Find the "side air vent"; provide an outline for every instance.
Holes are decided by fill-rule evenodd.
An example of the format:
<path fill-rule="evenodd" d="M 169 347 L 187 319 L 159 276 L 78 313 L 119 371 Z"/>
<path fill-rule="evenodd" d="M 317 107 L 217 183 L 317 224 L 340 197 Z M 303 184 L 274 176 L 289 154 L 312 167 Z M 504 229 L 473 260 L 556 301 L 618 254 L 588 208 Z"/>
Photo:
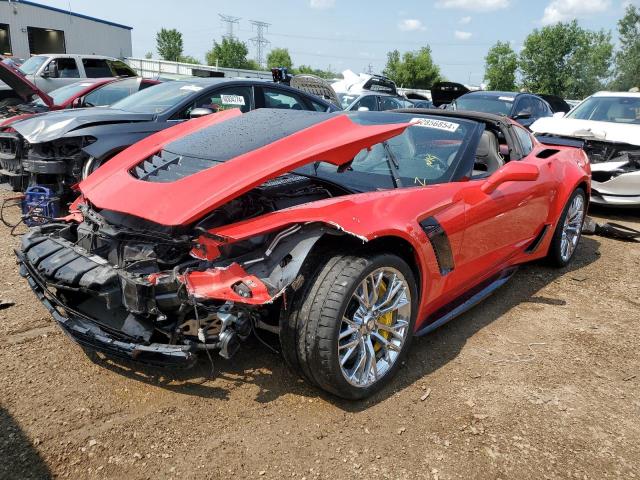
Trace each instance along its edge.
<path fill-rule="evenodd" d="M 199 172 L 215 165 L 220 162 L 211 160 L 174 154 L 165 150 L 156 155 L 151 156 L 133 168 L 130 172 L 137 179 L 150 182 L 167 183 L 172 182 Z"/>
<path fill-rule="evenodd" d="M 433 217 L 428 217 L 420 222 L 420 225 L 428 238 L 434 251 L 441 275 L 445 276 L 455 269 L 454 261 L 451 246 L 446 232 L 436 219 Z"/>
<path fill-rule="evenodd" d="M 541 151 L 536 155 L 537 158 L 546 159 L 551 157 L 559 153 L 559 150 L 555 149 L 545 149 Z"/>

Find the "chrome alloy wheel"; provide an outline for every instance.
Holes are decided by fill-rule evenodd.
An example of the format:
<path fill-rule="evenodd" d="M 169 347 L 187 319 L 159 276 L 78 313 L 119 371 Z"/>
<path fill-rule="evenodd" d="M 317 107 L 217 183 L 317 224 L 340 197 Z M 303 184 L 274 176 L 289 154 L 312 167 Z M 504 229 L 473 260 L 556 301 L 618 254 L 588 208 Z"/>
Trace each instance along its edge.
<path fill-rule="evenodd" d="M 571 258 L 576 248 L 580 238 L 585 212 L 585 200 L 583 196 L 578 194 L 573 199 L 567 211 L 564 221 L 562 233 L 560 254 L 563 261 L 566 262 Z"/>
<path fill-rule="evenodd" d="M 396 269 L 389 267 L 383 267 L 372 272 L 358 285 L 348 303 L 342 321 L 338 338 L 338 355 L 342 373 L 347 382 L 357 387 L 364 388 L 369 387 L 383 377 L 394 365 L 408 337 L 411 317 L 411 291 L 405 277 Z"/>

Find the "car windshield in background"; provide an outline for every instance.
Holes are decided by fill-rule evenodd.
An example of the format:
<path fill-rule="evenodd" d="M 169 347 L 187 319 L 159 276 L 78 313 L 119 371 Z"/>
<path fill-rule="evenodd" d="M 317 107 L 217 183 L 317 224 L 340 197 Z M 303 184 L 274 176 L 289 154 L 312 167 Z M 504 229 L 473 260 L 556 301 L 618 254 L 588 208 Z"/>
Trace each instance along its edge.
<path fill-rule="evenodd" d="M 299 169 L 297 173 L 322 178 L 355 191 L 371 191 L 395 188 L 431 185 L 451 181 L 462 156 L 463 147 L 469 140 L 478 125 L 474 122 L 456 119 L 441 119 L 433 117 L 417 117 L 410 120 L 415 124 L 408 128 L 404 133 L 372 147 L 361 151 L 347 168 L 338 168 L 330 163 L 318 162 Z"/>
<path fill-rule="evenodd" d="M 33 56 L 26 61 L 21 65 L 19 69 L 23 74 L 27 75 L 31 75 L 37 72 L 37 71 L 44 63 L 48 58 L 44 56 Z"/>
<path fill-rule="evenodd" d="M 100 87 L 87 95 L 84 100 L 84 107 L 101 106 L 106 106 L 111 105 L 139 91 L 140 83 L 140 78 L 131 78 L 129 79 L 113 82 Z"/>
<path fill-rule="evenodd" d="M 636 97 L 592 97 L 586 100 L 567 115 L 567 118 L 617 123 L 621 123 L 640 124 L 640 98 Z"/>
<path fill-rule="evenodd" d="M 92 82 L 79 82 L 69 85 L 56 89 L 49 93 L 53 100 L 55 105 L 60 105 L 64 103 L 92 85 Z M 46 105 L 43 100 L 39 98 L 32 103 L 36 105 L 42 106 Z"/>
<path fill-rule="evenodd" d="M 508 116 L 510 113 L 515 99 L 512 97 L 503 96 L 499 97 L 488 97 L 470 96 L 467 98 L 461 97 L 454 102 L 454 109 L 459 110 L 474 111 L 495 114 Z"/>
<path fill-rule="evenodd" d="M 358 95 L 343 93 L 338 93 L 337 95 L 340 101 L 340 106 L 344 109 L 345 109 L 351 105 L 359 96 Z"/>
<path fill-rule="evenodd" d="M 159 114 L 165 112 L 179 103 L 186 98 L 202 90 L 202 86 L 186 82 L 166 82 L 143 90 L 119 101 L 113 104 L 112 108 L 134 113 L 146 113 Z"/>

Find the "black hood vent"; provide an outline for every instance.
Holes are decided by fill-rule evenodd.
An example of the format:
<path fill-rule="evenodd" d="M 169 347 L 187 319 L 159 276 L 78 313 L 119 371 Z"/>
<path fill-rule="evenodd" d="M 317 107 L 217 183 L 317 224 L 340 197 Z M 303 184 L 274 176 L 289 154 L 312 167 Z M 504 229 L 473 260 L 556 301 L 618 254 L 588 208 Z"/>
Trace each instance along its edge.
<path fill-rule="evenodd" d="M 209 168 L 219 163 L 217 161 L 180 155 L 163 150 L 158 154 L 148 158 L 144 161 L 136 166 L 130 173 L 137 179 L 145 181 L 163 183 L 169 183 L 191 175 Z"/>

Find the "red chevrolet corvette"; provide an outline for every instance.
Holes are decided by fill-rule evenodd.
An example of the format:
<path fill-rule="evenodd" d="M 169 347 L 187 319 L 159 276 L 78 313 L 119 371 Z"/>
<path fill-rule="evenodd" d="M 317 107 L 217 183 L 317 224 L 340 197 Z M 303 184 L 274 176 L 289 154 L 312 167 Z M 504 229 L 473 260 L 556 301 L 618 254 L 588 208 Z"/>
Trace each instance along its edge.
<path fill-rule="evenodd" d="M 199 352 L 213 350 L 230 359 L 249 335 L 278 335 L 285 362 L 311 383 L 336 395 L 353 399 L 366 397 L 388 383 L 406 356 L 413 335 L 426 334 L 473 306 L 507 281 L 518 265 L 545 257 L 559 268 L 569 264 L 577 248 L 590 192 L 590 168 L 582 149 L 538 143 L 525 129 L 504 117 L 474 113 L 412 110 L 390 113 L 362 112 L 323 113 L 263 109 L 244 114 L 234 109 L 191 121 L 155 134 L 119 154 L 80 184 L 81 196 L 65 221 L 55 220 L 26 234 L 17 253 L 23 276 L 63 329 L 85 348 L 156 365 L 192 365 Z"/>

